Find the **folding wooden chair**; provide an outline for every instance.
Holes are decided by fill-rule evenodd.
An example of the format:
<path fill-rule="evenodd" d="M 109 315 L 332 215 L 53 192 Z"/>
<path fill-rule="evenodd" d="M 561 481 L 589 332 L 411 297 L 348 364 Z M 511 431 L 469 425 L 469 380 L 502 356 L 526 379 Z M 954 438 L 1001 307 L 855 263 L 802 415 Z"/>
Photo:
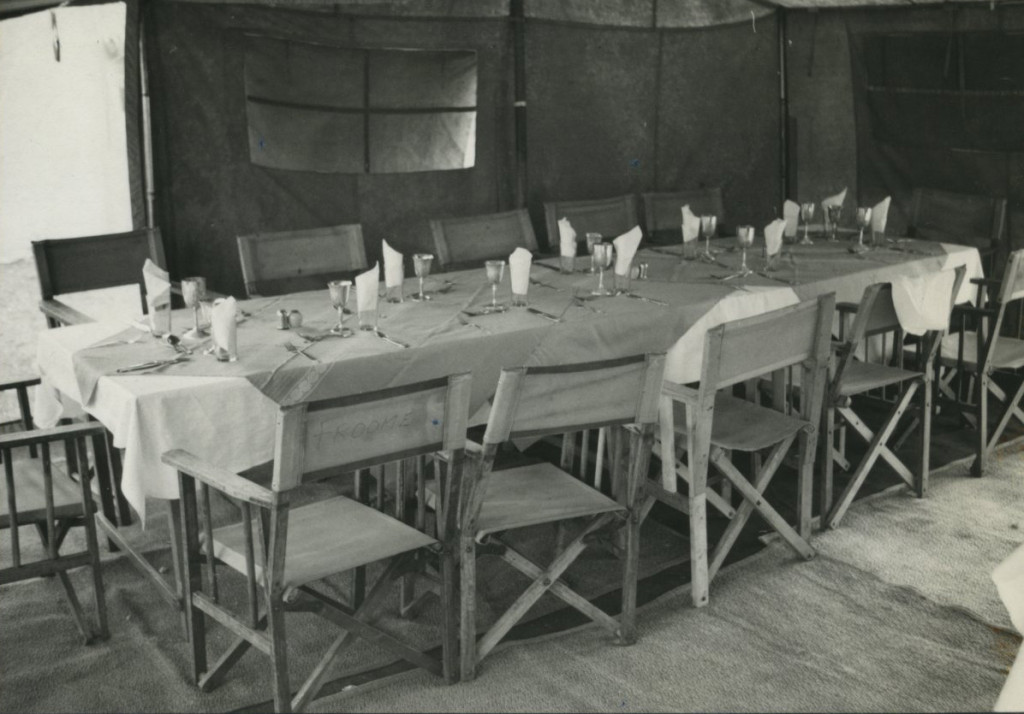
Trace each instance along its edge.
<path fill-rule="evenodd" d="M 439 266 L 447 270 L 480 266 L 488 259 L 504 259 L 519 246 L 537 252 L 538 246 L 533 228 L 527 209 L 518 209 L 512 211 L 472 216 L 435 219 L 429 222 Z"/>
<path fill-rule="evenodd" d="M 813 473 L 817 434 L 827 369 L 834 294 L 753 317 L 730 322 L 709 330 L 705 339 L 700 387 L 665 382 L 660 403 L 661 483 L 649 481 L 645 515 L 656 499 L 688 514 L 690 527 L 691 596 L 695 607 L 707 605 L 709 582 L 714 578 L 754 510 L 802 557 L 809 559 L 816 554 L 810 544 Z M 710 556 L 707 535 L 707 503 L 714 500 L 707 486 L 710 463 L 743 498 Z M 793 528 L 765 498 L 765 492 L 780 465 L 798 438 L 797 528 Z M 778 400 L 769 408 L 732 396 L 726 389 L 770 374 L 779 395 L 785 394 L 792 369 L 800 369 L 801 395 L 799 410 L 787 414 L 785 399 Z M 733 451 L 755 454 L 771 449 L 752 479 L 744 476 L 730 460 Z M 684 443 L 688 464 L 683 476 L 688 488 L 685 497 L 678 492 L 676 436 Z"/>
<path fill-rule="evenodd" d="M 369 267 L 361 224 L 350 224 L 310 229 L 286 231 L 239 236 L 237 240 L 246 292 L 249 297 L 278 295 L 324 288 L 329 281 L 353 276 Z"/>
<path fill-rule="evenodd" d="M 107 617 L 96 528 L 93 518 L 95 509 L 89 484 L 90 473 L 87 441 L 103 443 L 103 427 L 95 423 L 81 423 L 45 430 L 29 430 L 0 434 L 0 447 L 4 468 L 3 495 L 0 501 L 0 528 L 8 529 L 12 553 L 11 564 L 0 569 L 0 585 L 45 576 L 57 576 L 76 624 L 86 644 L 108 637 Z M 83 566 L 91 566 L 97 624 L 90 623 L 84 614 L 78 597 L 66 571 Z M 47 552 L 44 559 L 28 562 L 23 559 L 19 526 L 34 525 Z M 75 526 L 85 526 L 86 550 L 72 554 L 61 553 L 60 549 L 69 530 Z M 76 455 L 73 463 L 83 466 L 73 474 L 69 473 L 72 459 L 66 458 L 66 472 L 56 466 L 51 458 L 51 446 L 56 442 L 63 442 L 66 456 Z M 14 449 L 33 447 L 39 450 L 41 458 L 14 458 Z"/>
<path fill-rule="evenodd" d="M 184 450 L 166 452 L 162 460 L 178 470 L 181 490 L 183 545 L 187 575 L 185 593 L 195 680 L 202 690 L 210 691 L 250 646 L 271 658 L 275 706 L 278 711 L 301 710 L 315 698 L 324 684 L 330 665 L 355 636 L 370 639 L 400 657 L 452 681 L 455 671 L 455 608 L 452 593 L 455 566 L 451 549 L 442 550 L 437 540 L 387 515 L 341 495 L 300 505 L 300 497 L 310 495 L 304 485 L 377 464 L 444 449 L 450 456 L 443 502 L 446 513 L 452 514 L 442 532 L 455 533 L 455 509 L 449 506 L 447 496 L 460 490 L 471 376 L 457 375 L 355 396 L 308 402 L 280 409 L 270 487 L 204 463 Z M 380 604 L 389 584 L 414 568 L 414 556 L 424 549 L 438 550 L 441 561 L 443 654 L 441 663 L 369 624 L 372 612 Z M 345 630 L 330 647 L 293 698 L 289 687 L 285 610 L 316 612 Z M 360 606 L 345 605 L 311 587 L 313 582 L 375 562 L 391 561 Z M 237 615 L 218 601 L 214 557 L 247 577 L 248 615 Z M 207 505 L 201 531 L 209 584 L 204 588 L 197 499 L 207 504 L 211 487 L 238 504 L 243 521 L 214 530 Z M 239 637 L 212 668 L 207 665 L 205 620 L 208 615 Z"/>
<path fill-rule="evenodd" d="M 159 228 L 151 228 L 122 233 L 72 238 L 40 240 L 32 242 L 42 299 L 39 306 L 50 327 L 91 322 L 92 318 L 60 301 L 58 295 L 94 290 L 138 283 L 143 313 L 147 310 L 142 270 L 147 257 L 161 267 L 166 267 L 163 245 Z"/>
<path fill-rule="evenodd" d="M 1005 316 L 1011 307 L 1024 308 L 1024 249 L 1009 254 L 1002 281 L 979 279 L 971 280 L 978 288 L 977 306 L 957 305 L 953 324 L 956 329 L 943 338 L 939 355 L 940 375 L 938 384 L 940 405 L 956 408 L 976 431 L 976 455 L 971 470 L 973 476 L 982 476 L 999 440 L 1012 418 L 1024 423 L 1024 378 L 1020 375 L 1024 364 L 1024 340 L 1001 334 Z M 1021 384 L 1012 395 L 997 381 L 996 376 L 1005 383 L 1021 379 Z M 995 429 L 990 429 L 990 409 L 996 403 L 1001 405 L 1001 412 L 995 415 Z"/>
<path fill-rule="evenodd" d="M 918 365 L 903 364 L 902 332 L 893 302 L 891 285 L 886 282 L 868 286 L 857 306 L 849 334 L 837 347 L 826 400 L 823 427 L 824 472 L 821 497 L 822 526 L 837 527 L 877 460 L 881 457 L 919 497 L 923 497 L 927 489 L 930 466 L 930 439 L 933 408 L 932 369 L 944 330 L 928 331 L 917 342 Z M 837 460 L 833 447 L 838 423 L 846 425 L 867 443 L 867 451 L 852 472 L 849 483 L 833 504 L 834 467 Z M 890 444 L 902 417 L 907 414 L 918 391 L 920 402 L 917 412 L 921 439 L 916 473 L 898 458 Z M 873 431 L 854 410 L 854 399 L 884 388 L 896 394 L 886 403 L 889 411 L 878 431 Z M 893 359 L 883 362 L 870 362 L 858 358 L 857 354 L 873 336 L 896 334 Z M 964 267 L 956 268 L 952 292 L 948 297 L 947 312 L 951 311 L 965 272 Z"/>
<path fill-rule="evenodd" d="M 1006 199 L 987 196 L 964 194 L 929 188 L 918 187 L 913 191 L 910 221 L 908 227 L 908 234 L 921 239 L 976 246 L 986 263 L 986 270 L 991 272 L 999 255 L 1006 237 Z"/>
<path fill-rule="evenodd" d="M 472 478 L 464 478 L 460 519 L 461 593 L 461 679 L 473 679 L 478 664 L 545 593 L 550 592 L 610 631 L 622 644 L 636 641 L 635 612 L 639 549 L 639 521 L 637 508 L 648 464 L 664 361 L 664 355 L 641 355 L 627 358 L 564 366 L 509 369 L 502 370 L 482 444 L 481 465 Z M 499 445 L 509 440 L 602 426 L 619 427 L 629 425 L 630 459 L 624 482 L 614 488 L 618 500 L 613 500 L 553 465 L 545 463 L 493 471 L 493 464 Z M 626 528 L 621 615 L 616 620 L 570 588 L 560 577 L 601 531 Z M 533 581 L 479 640 L 476 636 L 476 554 L 482 551 L 495 554 Z M 513 549 L 501 535 L 508 530 L 585 518 L 584 526 L 545 568 Z"/>
<path fill-rule="evenodd" d="M 648 237 L 653 241 L 664 244 L 677 244 L 681 242 L 681 208 L 687 204 L 695 215 L 715 215 L 718 219 L 718 225 L 724 225 L 724 207 L 721 188 L 715 187 L 670 192 L 643 193 L 642 197 L 644 208 L 645 226 Z"/>
<path fill-rule="evenodd" d="M 605 199 L 550 202 L 544 203 L 546 227 L 548 242 L 552 249 L 557 249 L 559 242 L 558 220 L 567 217 L 581 240 L 587 231 L 601 234 L 607 240 L 622 234 L 639 224 L 636 197 L 633 193 L 621 196 Z"/>

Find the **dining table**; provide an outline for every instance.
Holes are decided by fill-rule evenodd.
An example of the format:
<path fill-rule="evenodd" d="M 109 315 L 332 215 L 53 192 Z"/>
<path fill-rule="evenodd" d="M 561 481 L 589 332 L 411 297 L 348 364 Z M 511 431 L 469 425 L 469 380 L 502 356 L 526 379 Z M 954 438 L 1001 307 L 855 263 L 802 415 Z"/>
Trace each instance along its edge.
<path fill-rule="evenodd" d="M 648 352 L 667 352 L 665 379 L 684 384 L 700 379 L 704 335 L 715 326 L 834 292 L 838 301 L 858 301 L 866 286 L 904 276 L 923 276 L 965 265 L 967 272 L 961 299 L 970 299 L 970 279 L 983 277 L 981 258 L 975 247 L 907 239 L 886 241 L 882 246 L 858 253 L 849 239 L 832 242 L 819 237 L 813 245 L 789 243 L 769 266 L 763 257 L 763 237 L 748 251 L 747 263 L 755 273 L 734 278 L 742 257 L 730 238 L 713 239 L 714 263 L 682 258 L 682 245 L 642 245 L 632 263 L 644 269 L 621 295 L 593 295 L 599 279 L 586 255 L 577 256 L 573 273 L 561 272 L 558 257 L 533 256 L 526 307 L 511 307 L 508 270 L 496 293 L 504 312 L 483 312 L 493 296 L 483 268 L 431 275 L 425 281 L 429 301 L 412 300 L 419 288 L 416 278 L 406 280 L 402 302 L 378 301 L 378 330 L 358 330 L 355 303 L 346 324 L 354 333 L 344 339 L 329 332 L 339 319 L 326 290 L 238 300 L 237 361 L 220 361 L 206 350 L 208 340 L 191 343 L 191 354 L 181 355 L 168 340 L 155 338 L 143 323 L 105 320 L 41 331 L 36 348 L 41 384 L 35 393 L 35 423 L 50 427 L 61 418 L 84 410 L 112 432 L 114 445 L 123 449 L 121 486 L 126 499 L 145 520 L 147 499 L 177 499 L 178 475 L 161 461 L 162 452 L 179 447 L 218 467 L 238 471 L 273 459 L 277 415 L 281 406 L 399 386 L 445 374 L 471 372 L 473 423 L 483 423 L 502 368 L 578 363 Z M 173 313 L 172 333 L 181 334 L 194 323 L 191 310 Z M 302 327 L 282 329 L 280 310 L 300 311 Z M 154 360 L 162 366 L 126 373 L 117 370 Z M 611 270 L 604 282 L 612 286 Z"/>

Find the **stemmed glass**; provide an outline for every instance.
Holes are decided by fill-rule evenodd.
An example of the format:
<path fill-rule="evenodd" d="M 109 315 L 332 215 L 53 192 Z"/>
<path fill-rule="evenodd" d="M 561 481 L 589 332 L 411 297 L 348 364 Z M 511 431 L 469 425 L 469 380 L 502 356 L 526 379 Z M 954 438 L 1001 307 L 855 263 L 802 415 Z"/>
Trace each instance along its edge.
<path fill-rule="evenodd" d="M 826 210 L 829 223 L 830 233 L 829 241 L 834 242 L 838 240 L 837 236 L 838 232 L 838 223 L 842 213 L 842 204 L 834 204 L 827 206 Z"/>
<path fill-rule="evenodd" d="M 804 234 L 800 244 L 805 245 L 812 245 L 813 241 L 809 237 L 809 230 L 810 224 L 815 212 L 815 204 L 812 202 L 805 202 L 800 205 L 800 217 L 804 225 Z"/>
<path fill-rule="evenodd" d="M 858 207 L 856 215 L 856 221 L 859 228 L 858 249 L 858 253 L 869 249 L 864 244 L 863 239 L 865 229 L 871 224 L 872 212 L 872 208 L 868 207 Z"/>
<path fill-rule="evenodd" d="M 182 279 L 181 286 L 183 298 L 186 306 L 192 309 L 194 320 L 194 326 L 184 334 L 185 337 L 192 338 L 197 338 L 202 337 L 205 333 L 200 326 L 199 317 L 201 302 L 206 296 L 206 289 L 205 278 L 201 277 L 192 277 Z"/>
<path fill-rule="evenodd" d="M 344 326 L 345 316 L 345 308 L 349 299 L 353 284 L 352 280 L 336 280 L 328 282 L 328 286 L 331 303 L 338 313 L 338 323 L 330 330 L 331 334 L 341 337 L 350 337 L 354 334 L 352 330 Z"/>
<path fill-rule="evenodd" d="M 715 235 L 717 227 L 717 217 L 714 215 L 703 215 L 700 217 L 701 225 L 701 234 L 705 241 L 705 251 L 700 257 L 703 262 L 716 262 L 710 246 L 710 239 Z"/>
<path fill-rule="evenodd" d="M 740 226 L 737 230 L 737 243 L 741 250 L 741 265 L 736 277 L 746 277 L 754 272 L 747 266 L 747 249 L 753 244 L 755 231 L 752 226 Z"/>
<path fill-rule="evenodd" d="M 412 299 L 418 301 L 426 301 L 432 298 L 424 293 L 424 278 L 430 274 L 434 256 L 432 254 L 420 253 L 413 254 L 413 262 L 414 272 L 419 282 L 419 292 Z"/>
<path fill-rule="evenodd" d="M 506 264 L 504 260 L 487 260 L 485 264 L 486 277 L 491 286 L 492 298 L 490 305 L 487 305 L 482 308 L 482 312 L 489 313 L 503 312 L 507 310 L 506 306 L 498 304 L 496 298 L 497 288 L 503 278 Z"/>
<path fill-rule="evenodd" d="M 597 269 L 594 257 L 594 249 L 596 245 L 602 242 L 602 236 L 600 233 L 588 232 L 585 237 L 588 254 L 591 256 L 591 260 L 590 273 L 596 273 Z"/>
<path fill-rule="evenodd" d="M 611 295 L 613 292 L 604 287 L 604 275 L 607 268 L 611 266 L 614 258 L 614 245 L 610 243 L 598 243 L 594 245 L 593 256 L 593 261 L 598 271 L 598 284 L 591 294 L 597 296 L 604 296 Z"/>

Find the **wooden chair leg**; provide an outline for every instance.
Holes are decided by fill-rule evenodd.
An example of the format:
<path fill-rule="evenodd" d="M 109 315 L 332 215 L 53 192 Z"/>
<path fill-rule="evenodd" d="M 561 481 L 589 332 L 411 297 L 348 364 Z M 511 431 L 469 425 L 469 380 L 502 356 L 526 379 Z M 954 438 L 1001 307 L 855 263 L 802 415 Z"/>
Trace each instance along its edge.
<path fill-rule="evenodd" d="M 268 594 L 268 630 L 271 640 L 271 653 L 273 694 L 275 705 L 275 711 L 285 713 L 292 712 L 290 683 L 288 673 L 287 645 L 285 625 L 285 612 L 282 591 Z"/>
<path fill-rule="evenodd" d="M 446 683 L 451 684 L 458 682 L 460 673 L 458 656 L 459 640 L 459 583 L 459 569 L 456 560 L 457 541 L 443 546 L 440 556 L 442 624 L 442 659 L 443 675 Z"/>
<path fill-rule="evenodd" d="M 834 492 L 834 472 L 835 464 L 832 453 L 834 447 L 835 433 L 835 409 L 830 406 L 826 406 L 823 411 L 823 425 L 819 448 L 822 453 L 823 467 L 819 507 L 820 523 L 819 528 L 824 528 L 825 518 L 833 506 Z"/>
<path fill-rule="evenodd" d="M 180 529 L 183 540 L 182 555 L 184 563 L 185 576 L 182 580 L 183 590 L 183 608 L 187 625 L 188 639 L 191 651 L 193 677 L 196 684 L 200 685 L 207 668 L 206 635 L 204 613 L 193 604 L 193 594 L 202 591 L 202 567 L 198 536 L 199 522 L 194 480 L 184 477 L 180 481 L 180 490 L 181 504 L 180 515 L 182 522 Z"/>
<path fill-rule="evenodd" d="M 475 545 L 472 532 L 460 536 L 460 626 L 460 656 L 461 664 L 460 681 L 464 682 L 474 680 L 476 671 L 476 625 L 475 621 L 476 609 L 475 569 L 476 561 Z"/>
<path fill-rule="evenodd" d="M 629 511 L 625 528 L 625 556 L 623 566 L 624 573 L 623 577 L 622 600 L 618 644 L 631 645 L 637 641 L 636 620 L 636 613 L 639 561 L 640 527 L 641 521 L 639 509 L 640 503 L 635 503 Z"/>
<path fill-rule="evenodd" d="M 988 460 L 988 399 L 989 383 L 991 376 L 987 374 L 978 374 L 974 380 L 975 390 L 975 401 L 977 412 L 977 426 L 975 435 L 976 445 L 976 456 L 971 468 L 971 474 L 976 477 L 980 477 L 984 475 Z"/>
<path fill-rule="evenodd" d="M 920 451 L 919 472 L 916 487 L 916 495 L 919 499 L 924 497 L 929 486 L 930 466 L 930 442 L 934 406 L 933 401 L 933 382 L 927 377 L 922 387 Z"/>

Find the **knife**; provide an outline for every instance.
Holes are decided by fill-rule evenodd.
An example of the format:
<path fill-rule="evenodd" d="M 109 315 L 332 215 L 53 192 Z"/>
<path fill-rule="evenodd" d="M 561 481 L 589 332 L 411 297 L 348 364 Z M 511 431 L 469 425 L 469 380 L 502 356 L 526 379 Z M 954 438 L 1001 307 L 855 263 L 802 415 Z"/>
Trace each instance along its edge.
<path fill-rule="evenodd" d="M 554 315 L 538 309 L 533 307 L 527 307 L 526 311 L 537 315 L 545 318 L 551 321 L 556 322 L 560 322 L 562 319 Z"/>

